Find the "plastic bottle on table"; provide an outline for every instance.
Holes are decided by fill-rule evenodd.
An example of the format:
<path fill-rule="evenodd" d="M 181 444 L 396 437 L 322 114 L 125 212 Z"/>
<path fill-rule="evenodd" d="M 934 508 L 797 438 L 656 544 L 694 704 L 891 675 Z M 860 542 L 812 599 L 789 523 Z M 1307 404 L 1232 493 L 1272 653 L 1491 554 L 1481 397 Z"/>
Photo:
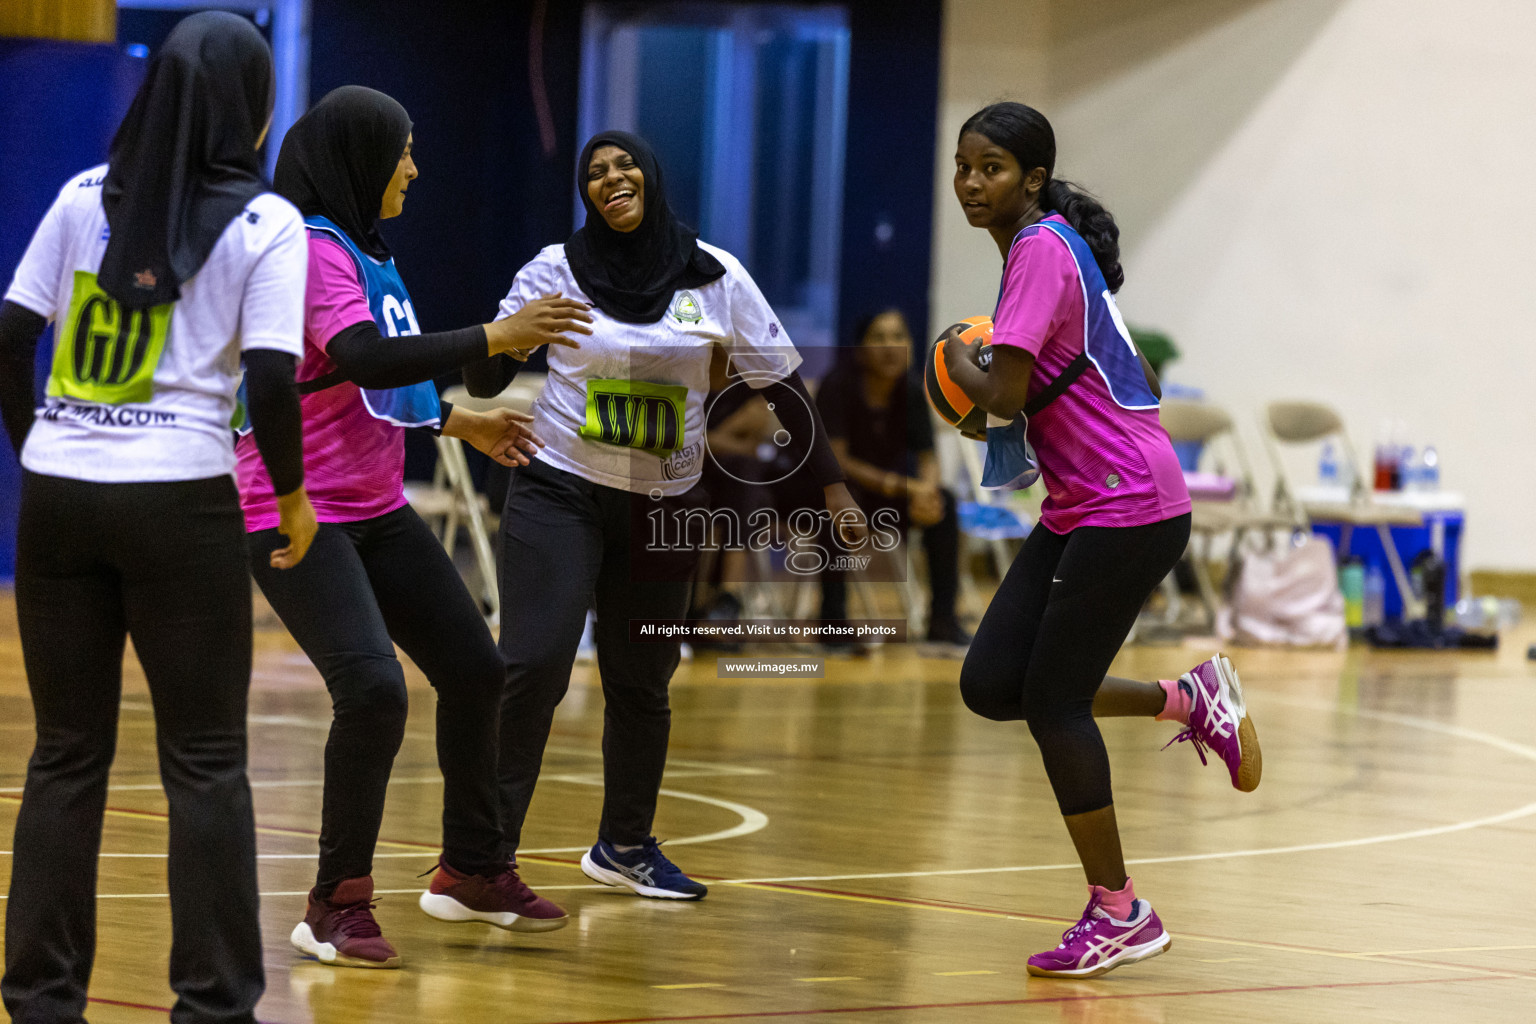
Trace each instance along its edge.
<path fill-rule="evenodd" d="M 1407 492 L 1418 492 L 1421 488 L 1421 475 L 1422 471 L 1420 458 L 1415 448 L 1411 445 L 1405 445 L 1399 448 L 1400 457 L 1399 462 L 1400 490 Z"/>
<path fill-rule="evenodd" d="M 1437 449 L 1432 445 L 1425 445 L 1419 461 L 1419 489 L 1426 492 L 1438 491 L 1440 484 L 1440 466 Z"/>
<path fill-rule="evenodd" d="M 1325 441 L 1322 446 L 1318 468 L 1319 484 L 1324 487 L 1335 487 L 1339 485 L 1340 469 L 1337 450 L 1332 441 Z"/>

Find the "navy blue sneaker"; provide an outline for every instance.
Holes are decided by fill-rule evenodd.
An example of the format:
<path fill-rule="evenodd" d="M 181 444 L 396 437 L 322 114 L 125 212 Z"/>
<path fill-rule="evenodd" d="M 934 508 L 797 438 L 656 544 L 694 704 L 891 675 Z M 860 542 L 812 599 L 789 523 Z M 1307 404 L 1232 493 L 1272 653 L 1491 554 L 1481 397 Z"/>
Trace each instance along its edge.
<path fill-rule="evenodd" d="M 700 900 L 708 893 L 706 886 L 689 878 L 660 851 L 658 841 L 651 837 L 638 849 L 622 853 L 601 838 L 581 859 L 581 868 L 588 877 L 605 885 L 629 887 L 640 895 L 651 898 L 683 900 Z"/>

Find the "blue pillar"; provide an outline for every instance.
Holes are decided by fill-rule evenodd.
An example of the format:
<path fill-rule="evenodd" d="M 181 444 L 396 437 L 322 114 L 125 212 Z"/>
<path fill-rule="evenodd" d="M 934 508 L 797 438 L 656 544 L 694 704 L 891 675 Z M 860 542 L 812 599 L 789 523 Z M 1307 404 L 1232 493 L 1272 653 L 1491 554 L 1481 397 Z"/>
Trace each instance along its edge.
<path fill-rule="evenodd" d="M 110 139 L 144 73 L 145 61 L 126 56 L 113 45 L 34 40 L 0 39 L 0 167 L 4 167 L 0 195 L 0 285 L 7 288 L 34 230 L 64 182 L 78 172 L 105 160 Z M 14 550 L 20 471 L 8 443 L 0 446 L 0 579 L 14 576 Z M 51 351 L 51 329 L 40 344 L 38 367 L 47 367 Z"/>

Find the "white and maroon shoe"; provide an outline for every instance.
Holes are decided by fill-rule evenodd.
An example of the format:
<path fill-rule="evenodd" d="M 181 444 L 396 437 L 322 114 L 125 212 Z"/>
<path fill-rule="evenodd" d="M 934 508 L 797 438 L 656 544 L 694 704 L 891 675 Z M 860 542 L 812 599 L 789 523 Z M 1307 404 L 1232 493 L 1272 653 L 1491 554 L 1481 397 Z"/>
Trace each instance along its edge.
<path fill-rule="evenodd" d="M 1262 754 L 1253 723 L 1247 713 L 1238 675 L 1228 658 L 1219 654 L 1180 677 L 1177 683 L 1190 697 L 1189 719 L 1186 728 L 1164 747 L 1187 740 L 1194 747 L 1203 764 L 1207 762 L 1205 750 L 1214 752 L 1228 768 L 1233 786 L 1243 792 L 1251 792 L 1260 784 L 1262 770 Z"/>
<path fill-rule="evenodd" d="M 344 880 L 327 899 L 317 899 L 313 891 L 309 894 L 306 916 L 291 933 L 290 942 L 297 950 L 325 964 L 363 968 L 392 969 L 401 967 L 401 957 L 386 939 L 373 915 L 373 880 L 366 876 Z"/>
<path fill-rule="evenodd" d="M 430 916 L 446 922 L 482 922 L 510 931 L 531 932 L 552 931 L 563 927 L 569 922 L 565 911 L 551 901 L 536 894 L 523 882 L 517 872 L 515 862 L 510 862 L 493 875 L 466 875 L 440 862 L 429 888 L 419 899 L 419 907 Z"/>

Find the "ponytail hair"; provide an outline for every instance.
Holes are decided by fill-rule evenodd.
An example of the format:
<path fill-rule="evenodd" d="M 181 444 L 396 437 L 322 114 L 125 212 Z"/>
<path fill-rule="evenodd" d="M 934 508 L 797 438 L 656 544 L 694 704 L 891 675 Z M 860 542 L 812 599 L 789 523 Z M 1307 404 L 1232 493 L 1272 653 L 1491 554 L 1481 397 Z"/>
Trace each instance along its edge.
<path fill-rule="evenodd" d="M 1042 210 L 1058 212 L 1087 243 L 1111 293 L 1117 292 L 1124 282 L 1124 272 L 1120 263 L 1119 228 L 1110 212 L 1090 194 L 1070 182 L 1053 177 L 1056 148 L 1053 129 L 1045 116 L 1035 109 L 1021 103 L 1006 101 L 989 105 L 970 117 L 961 128 L 960 136 L 973 132 L 984 136 L 1014 156 L 1025 174 L 1037 167 L 1044 169 L 1047 179 L 1039 197 Z"/>

